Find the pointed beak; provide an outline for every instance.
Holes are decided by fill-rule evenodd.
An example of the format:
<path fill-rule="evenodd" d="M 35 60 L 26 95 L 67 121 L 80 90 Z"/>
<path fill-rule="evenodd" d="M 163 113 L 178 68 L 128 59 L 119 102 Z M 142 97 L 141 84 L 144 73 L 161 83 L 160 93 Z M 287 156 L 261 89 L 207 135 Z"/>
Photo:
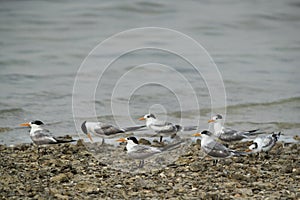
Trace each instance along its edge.
<path fill-rule="evenodd" d="M 192 135 L 195 137 L 200 137 L 201 135 L 201 133 L 196 133 Z"/>
<path fill-rule="evenodd" d="M 246 149 L 245 152 L 252 152 L 252 150 L 250 149 Z"/>
<path fill-rule="evenodd" d="M 141 120 L 145 120 L 145 118 L 143 117 L 142 117 L 137 120 L 143 121 Z"/>
<path fill-rule="evenodd" d="M 211 119 L 207 121 L 209 122 L 207 123 L 211 123 L 216 121 Z"/>
<path fill-rule="evenodd" d="M 30 123 L 24 123 L 20 124 L 20 126 L 26 127 L 30 127 Z"/>
<path fill-rule="evenodd" d="M 90 133 L 87 133 L 87 136 L 92 143 L 93 141 L 92 137 Z"/>
<path fill-rule="evenodd" d="M 127 139 L 125 138 L 121 138 L 116 141 L 118 142 L 123 143 L 127 141 Z"/>

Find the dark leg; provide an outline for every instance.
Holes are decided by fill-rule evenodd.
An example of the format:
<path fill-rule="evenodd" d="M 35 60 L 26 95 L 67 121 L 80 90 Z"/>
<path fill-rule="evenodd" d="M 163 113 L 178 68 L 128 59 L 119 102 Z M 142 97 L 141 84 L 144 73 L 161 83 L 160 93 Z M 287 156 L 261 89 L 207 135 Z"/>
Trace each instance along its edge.
<path fill-rule="evenodd" d="M 162 142 L 163 136 L 160 136 L 160 144 Z"/>
<path fill-rule="evenodd" d="M 139 167 L 139 168 L 143 168 L 144 164 L 144 160 L 140 160 Z"/>
<path fill-rule="evenodd" d="M 213 159 L 213 164 L 215 167 L 218 163 L 218 159 Z"/>

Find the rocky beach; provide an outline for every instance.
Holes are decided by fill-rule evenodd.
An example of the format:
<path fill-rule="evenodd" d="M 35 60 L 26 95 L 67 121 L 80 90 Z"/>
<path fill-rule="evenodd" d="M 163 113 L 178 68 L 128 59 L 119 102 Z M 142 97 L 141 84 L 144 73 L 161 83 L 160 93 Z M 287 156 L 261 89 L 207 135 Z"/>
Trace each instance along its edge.
<path fill-rule="evenodd" d="M 255 199 L 300 199 L 300 160 L 299 156 L 300 148 L 299 143 L 285 144 L 277 143 L 268 155 L 249 155 L 221 160 L 218 164 L 214 164 L 212 159 L 204 156 L 198 143 L 189 144 L 184 153 L 170 163 L 160 168 L 134 171 L 126 171 L 115 168 L 95 157 L 81 140 L 73 144 L 63 144 L 40 147 L 39 152 L 37 147 L 30 144 L 21 144 L 11 147 L 4 145 L 0 146 L 1 163 L 0 168 L 1 177 L 0 184 L 0 199 Z M 251 143 L 238 144 L 236 148 L 243 148 Z M 120 151 L 124 152 L 124 146 L 119 146 Z M 134 166 L 135 162 L 130 160 L 129 162 Z M 145 165 L 149 164 L 146 159 Z"/>

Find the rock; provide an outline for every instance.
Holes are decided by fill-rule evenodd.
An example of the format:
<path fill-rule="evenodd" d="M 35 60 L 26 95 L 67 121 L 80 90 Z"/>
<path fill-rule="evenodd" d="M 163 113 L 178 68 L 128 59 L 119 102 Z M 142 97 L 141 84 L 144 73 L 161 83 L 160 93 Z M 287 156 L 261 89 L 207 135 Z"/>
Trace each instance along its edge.
<path fill-rule="evenodd" d="M 299 135 L 295 135 L 293 138 L 293 139 L 298 140 L 300 140 L 300 136 Z"/>
<path fill-rule="evenodd" d="M 147 145 L 151 145 L 151 142 L 150 141 L 143 138 L 140 138 L 139 140 L 139 144 Z"/>
<path fill-rule="evenodd" d="M 64 173 L 60 173 L 62 174 L 59 174 L 55 176 L 50 178 L 50 181 L 53 182 L 58 182 L 59 183 L 64 182 L 68 182 L 69 181 L 69 177 Z"/>
<path fill-rule="evenodd" d="M 69 197 L 65 195 L 58 194 L 54 194 L 54 198 L 55 197 L 59 199 L 65 200 L 69 199 Z"/>
<path fill-rule="evenodd" d="M 132 166 L 131 160 L 118 161 L 117 157 L 127 155 L 122 150 L 123 146 L 113 147 L 108 146 L 103 147 L 97 146 L 97 152 L 103 153 L 96 156 L 85 148 L 74 144 L 50 145 L 46 147 L 42 147 L 39 162 L 37 162 L 37 148 L 29 144 L 21 144 L 11 148 L 0 144 L 0 171 L 1 177 L 0 182 L 1 188 L 0 199 L 20 199 L 24 198 L 49 199 L 176 199 L 258 199 L 265 198 L 274 199 L 278 198 L 299 199 L 299 190 L 300 186 L 299 177 L 299 156 L 300 144 L 294 144 L 288 145 L 284 148 L 279 148 L 283 151 L 278 156 L 276 149 L 269 152 L 271 159 L 267 160 L 253 156 L 245 156 L 229 159 L 214 165 L 211 159 L 198 157 L 202 152 L 197 144 L 185 147 L 185 151 L 181 151 L 182 155 L 177 154 L 178 158 L 174 162 L 163 165 L 155 166 L 157 159 L 149 158 L 142 169 L 128 168 Z M 245 144 L 236 144 L 235 148 L 243 148 Z M 168 153 L 156 156 L 174 156 Z M 115 151 L 112 155 L 111 149 Z"/>
<path fill-rule="evenodd" d="M 118 184 L 113 187 L 117 188 L 123 188 L 123 185 Z"/>
<path fill-rule="evenodd" d="M 91 182 L 82 181 L 78 183 L 75 188 L 79 190 L 80 191 L 90 194 L 95 194 L 99 193 L 100 189 L 97 185 Z"/>

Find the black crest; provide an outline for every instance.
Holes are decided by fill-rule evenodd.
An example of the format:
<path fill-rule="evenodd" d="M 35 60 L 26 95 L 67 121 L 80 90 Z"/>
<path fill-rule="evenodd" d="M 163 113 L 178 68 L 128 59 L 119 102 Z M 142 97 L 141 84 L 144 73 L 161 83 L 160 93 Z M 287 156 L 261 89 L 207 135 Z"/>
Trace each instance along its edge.
<path fill-rule="evenodd" d="M 213 134 L 207 130 L 205 130 L 201 132 L 201 134 L 211 136 Z"/>
<path fill-rule="evenodd" d="M 127 140 L 132 140 L 135 144 L 139 144 L 138 140 L 134 137 L 128 137 Z"/>
<path fill-rule="evenodd" d="M 147 118 L 152 118 L 156 119 L 157 118 L 153 115 L 155 114 L 151 114 L 151 113 L 147 115 Z"/>
<path fill-rule="evenodd" d="M 223 117 L 219 114 L 215 115 L 217 116 L 217 119 L 222 119 Z"/>
<path fill-rule="evenodd" d="M 45 125 L 44 124 L 43 122 L 39 120 L 34 120 L 36 121 L 32 121 L 31 124 L 41 125 Z"/>

